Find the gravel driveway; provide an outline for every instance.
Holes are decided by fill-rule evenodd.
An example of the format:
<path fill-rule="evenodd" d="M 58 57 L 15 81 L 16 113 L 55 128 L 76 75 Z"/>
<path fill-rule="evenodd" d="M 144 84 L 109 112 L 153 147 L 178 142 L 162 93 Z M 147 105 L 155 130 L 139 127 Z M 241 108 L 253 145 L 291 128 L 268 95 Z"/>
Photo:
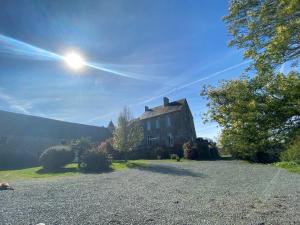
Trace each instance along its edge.
<path fill-rule="evenodd" d="M 162 163 L 154 163 L 145 168 L 138 168 L 97 175 L 93 174 L 64 178 L 48 179 L 18 182 L 14 183 L 16 191 L 0 191 L 0 224 L 25 225 L 41 223 L 48 225 L 57 224 L 61 225 L 110 224 L 134 224 L 138 225 L 147 224 L 178 224 L 182 225 L 189 224 L 226 224 L 230 225 L 237 224 L 253 224 L 257 225 L 276 224 L 281 225 L 300 224 L 300 175 L 291 173 L 281 169 L 266 165 L 249 164 L 241 161 L 202 161 L 198 162 Z"/>

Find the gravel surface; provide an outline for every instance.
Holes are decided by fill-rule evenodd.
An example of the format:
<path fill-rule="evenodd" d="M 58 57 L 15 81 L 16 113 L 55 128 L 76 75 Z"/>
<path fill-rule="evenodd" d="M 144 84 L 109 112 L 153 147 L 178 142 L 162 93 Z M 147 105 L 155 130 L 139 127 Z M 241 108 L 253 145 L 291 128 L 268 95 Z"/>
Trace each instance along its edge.
<path fill-rule="evenodd" d="M 270 224 L 286 225 L 291 224 L 300 224 L 300 175 L 291 173 L 281 169 L 266 165 L 249 164 L 241 161 L 202 161 L 198 162 L 160 163 L 154 163 L 145 168 L 138 168 L 103 174 L 91 174 L 65 178 L 57 178 L 26 181 L 20 181 L 13 183 L 15 191 L 0 191 L 0 225 L 25 225 L 43 223 L 47 225 L 57 224 L 61 225 L 110 224 L 134 224 L 138 225 L 147 224 L 159 225 L 176 224 L 184 225 L 189 224 L 218 224 L 222 225 L 245 224 L 265 225 Z"/>

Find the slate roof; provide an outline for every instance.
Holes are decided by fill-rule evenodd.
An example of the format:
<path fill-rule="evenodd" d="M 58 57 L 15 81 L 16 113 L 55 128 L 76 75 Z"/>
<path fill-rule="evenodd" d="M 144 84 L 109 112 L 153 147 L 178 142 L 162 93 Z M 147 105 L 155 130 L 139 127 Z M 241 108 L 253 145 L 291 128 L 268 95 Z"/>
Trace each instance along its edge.
<path fill-rule="evenodd" d="M 86 125 L 62 121 L 40 117 L 10 112 L 0 110 L 0 136 L 17 136 L 24 137 L 28 136 L 33 137 L 42 137 L 62 139 L 77 139 L 83 137 L 90 137 L 94 140 L 105 139 L 110 136 L 110 132 L 106 129 L 108 128 Z"/>
<path fill-rule="evenodd" d="M 161 105 L 153 108 L 149 108 L 149 111 L 145 111 L 140 117 L 140 120 L 142 120 L 158 116 L 165 114 L 166 114 L 182 110 L 183 108 L 186 103 L 186 98 L 178 100 L 177 101 L 169 102 L 168 106 Z"/>
<path fill-rule="evenodd" d="M 115 127 L 112 121 L 110 121 L 107 127 L 107 128 L 114 129 L 115 129 Z"/>

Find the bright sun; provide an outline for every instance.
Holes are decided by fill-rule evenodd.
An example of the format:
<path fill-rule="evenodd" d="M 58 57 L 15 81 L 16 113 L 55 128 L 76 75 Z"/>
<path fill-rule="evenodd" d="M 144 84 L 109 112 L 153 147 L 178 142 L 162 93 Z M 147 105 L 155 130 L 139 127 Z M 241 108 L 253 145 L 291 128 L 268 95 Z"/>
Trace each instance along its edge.
<path fill-rule="evenodd" d="M 83 57 L 78 54 L 79 53 L 72 52 L 70 53 L 65 56 L 65 60 L 68 66 L 73 69 L 76 70 L 77 70 L 83 67 L 85 62 L 84 61 Z"/>

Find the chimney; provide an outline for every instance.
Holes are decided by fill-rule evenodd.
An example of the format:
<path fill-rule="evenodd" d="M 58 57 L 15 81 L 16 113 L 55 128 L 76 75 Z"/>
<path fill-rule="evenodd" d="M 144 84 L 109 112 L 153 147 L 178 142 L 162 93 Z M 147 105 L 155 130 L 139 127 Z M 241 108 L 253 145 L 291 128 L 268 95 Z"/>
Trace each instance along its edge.
<path fill-rule="evenodd" d="M 149 111 L 149 107 L 147 106 L 145 106 L 145 112 Z"/>
<path fill-rule="evenodd" d="M 168 106 L 169 102 L 169 99 L 166 97 L 164 97 L 163 100 L 164 106 Z"/>

